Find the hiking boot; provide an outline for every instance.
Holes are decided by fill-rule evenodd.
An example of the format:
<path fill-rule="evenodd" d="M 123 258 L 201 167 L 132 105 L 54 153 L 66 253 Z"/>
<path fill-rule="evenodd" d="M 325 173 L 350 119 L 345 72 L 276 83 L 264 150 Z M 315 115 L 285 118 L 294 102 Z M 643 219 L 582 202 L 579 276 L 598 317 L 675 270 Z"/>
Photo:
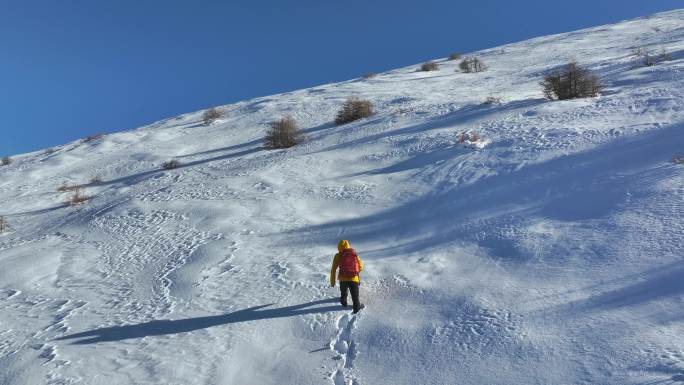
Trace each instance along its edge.
<path fill-rule="evenodd" d="M 357 314 L 360 310 L 365 308 L 365 305 L 363 304 L 361 304 L 358 308 L 353 310 L 353 314 Z"/>

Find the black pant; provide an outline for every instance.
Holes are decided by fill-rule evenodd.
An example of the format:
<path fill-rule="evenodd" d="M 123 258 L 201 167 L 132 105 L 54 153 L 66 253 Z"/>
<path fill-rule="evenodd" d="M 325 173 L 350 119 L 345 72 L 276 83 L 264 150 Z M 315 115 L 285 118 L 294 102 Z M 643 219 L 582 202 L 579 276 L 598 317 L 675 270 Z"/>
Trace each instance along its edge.
<path fill-rule="evenodd" d="M 354 313 L 358 311 L 360 306 L 359 295 L 359 283 L 350 281 L 340 281 L 340 285 L 341 295 L 340 301 L 343 306 L 347 306 L 347 291 L 351 292 Z"/>

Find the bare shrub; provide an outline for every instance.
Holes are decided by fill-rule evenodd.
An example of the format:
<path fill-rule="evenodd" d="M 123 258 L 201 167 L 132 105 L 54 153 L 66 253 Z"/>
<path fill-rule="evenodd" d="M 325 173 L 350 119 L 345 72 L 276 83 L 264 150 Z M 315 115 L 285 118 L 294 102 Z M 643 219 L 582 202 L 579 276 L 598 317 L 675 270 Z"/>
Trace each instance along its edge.
<path fill-rule="evenodd" d="M 460 53 L 452 53 L 448 56 L 447 60 L 452 61 L 461 59 L 461 57 L 462 57 Z"/>
<path fill-rule="evenodd" d="M 270 123 L 270 127 L 266 134 L 265 141 L 265 147 L 270 149 L 289 148 L 303 142 L 304 138 L 304 133 L 299 128 L 294 118 L 287 116 Z"/>
<path fill-rule="evenodd" d="M 633 55 L 642 60 L 643 65 L 647 66 L 651 66 L 655 64 L 655 58 L 652 57 L 646 48 L 642 46 L 638 46 L 633 49 L 632 55 Z"/>
<path fill-rule="evenodd" d="M 473 143 L 477 142 L 479 139 L 477 132 L 473 131 L 469 132 L 462 132 L 458 134 L 457 140 L 459 144 L 465 144 L 466 142 Z"/>
<path fill-rule="evenodd" d="M 672 161 L 674 164 L 683 165 L 684 165 L 684 154 L 678 154 L 680 155 L 675 155 L 673 156 Z"/>
<path fill-rule="evenodd" d="M 644 58 L 644 65 L 647 66 L 652 66 L 660 63 L 663 62 L 672 60 L 672 55 L 669 53 L 663 48 L 660 54 L 656 55 L 651 55 L 647 53 Z"/>
<path fill-rule="evenodd" d="M 633 55 L 641 59 L 644 66 L 653 66 L 659 63 L 672 60 L 672 55 L 662 48 L 660 54 L 651 54 L 645 47 L 641 46 L 637 47 L 633 50 Z"/>
<path fill-rule="evenodd" d="M 643 57 L 647 55 L 647 50 L 645 47 L 641 46 L 638 46 L 634 48 L 632 52 L 632 55 L 639 57 Z"/>
<path fill-rule="evenodd" d="M 473 73 L 482 72 L 487 69 L 486 65 L 480 59 L 476 57 L 465 57 L 461 62 L 458 67 L 465 73 Z"/>
<path fill-rule="evenodd" d="M 458 136 L 458 143 L 461 144 L 465 143 L 468 138 L 466 132 L 461 132 Z"/>
<path fill-rule="evenodd" d="M 180 166 L 180 162 L 174 159 L 175 160 L 172 160 L 166 161 L 162 163 L 162 168 L 166 170 L 171 170 L 176 168 Z"/>
<path fill-rule="evenodd" d="M 95 141 L 102 138 L 105 134 L 103 133 L 97 133 L 95 134 L 89 135 L 82 139 L 82 143 L 87 143 Z"/>
<path fill-rule="evenodd" d="M 437 71 L 439 68 L 439 64 L 435 62 L 430 61 L 422 64 L 421 65 L 418 70 L 419 71 L 427 72 L 428 71 Z"/>
<path fill-rule="evenodd" d="M 83 203 L 89 200 L 91 197 L 86 195 L 82 192 L 80 188 L 76 188 L 69 197 L 66 203 L 67 205 L 71 206 L 75 206 Z"/>
<path fill-rule="evenodd" d="M 668 52 L 663 48 L 658 56 L 660 62 L 669 61 L 673 60 L 673 58 L 672 54 Z"/>
<path fill-rule="evenodd" d="M 500 105 L 502 102 L 502 97 L 488 96 L 484 102 L 483 104 L 488 105 Z"/>
<path fill-rule="evenodd" d="M 57 188 L 57 191 L 62 192 L 74 191 L 80 188 L 78 185 L 70 185 L 65 182 Z"/>
<path fill-rule="evenodd" d="M 58 188 L 57 186 L 57 191 L 62 192 L 72 191 L 78 188 L 78 186 L 74 186 L 70 185 L 65 182 L 66 183 L 62 183 Z"/>
<path fill-rule="evenodd" d="M 593 97 L 599 94 L 603 86 L 600 78 L 589 70 L 582 67 L 573 62 L 567 65 L 562 69 L 547 75 L 540 84 L 546 97 L 551 100 L 555 99 L 562 100 L 572 99 L 576 98 Z"/>
<path fill-rule="evenodd" d="M 339 110 L 335 119 L 335 124 L 340 125 L 345 124 L 357 120 L 371 116 L 374 113 L 372 103 L 369 101 L 356 98 L 349 98 L 343 105 L 341 109 Z"/>
<path fill-rule="evenodd" d="M 92 184 L 98 184 L 102 183 L 102 179 L 100 175 L 93 175 L 95 176 L 91 176 L 89 183 Z"/>
<path fill-rule="evenodd" d="M 0 159 L 0 165 L 4 166 L 8 165 L 12 163 L 12 159 L 8 156 L 5 156 Z"/>
<path fill-rule="evenodd" d="M 646 54 L 643 59 L 643 65 L 646 66 L 652 66 L 656 64 L 657 64 L 657 57 L 653 56 L 649 54 Z"/>
<path fill-rule="evenodd" d="M 362 77 L 364 79 L 370 79 L 375 78 L 378 74 L 374 72 L 367 72 L 369 73 L 365 73 Z"/>
<path fill-rule="evenodd" d="M 222 116 L 222 112 L 216 108 L 214 107 L 208 109 L 204 112 L 202 117 L 203 119 L 204 124 L 210 124 L 214 122 Z"/>
<path fill-rule="evenodd" d="M 0 234 L 5 233 L 5 232 L 10 230 L 10 227 L 7 221 L 4 216 L 0 216 Z"/>

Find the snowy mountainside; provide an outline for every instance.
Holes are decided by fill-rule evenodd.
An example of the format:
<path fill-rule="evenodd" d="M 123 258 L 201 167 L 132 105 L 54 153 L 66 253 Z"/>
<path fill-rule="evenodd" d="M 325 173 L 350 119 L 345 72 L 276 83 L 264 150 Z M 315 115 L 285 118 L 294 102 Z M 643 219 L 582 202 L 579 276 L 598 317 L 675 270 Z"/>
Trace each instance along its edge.
<path fill-rule="evenodd" d="M 220 106 L 223 116 L 210 126 L 202 123 L 202 111 L 181 115 L 133 130 L 14 157 L 11 164 L 0 168 L 0 212 L 12 228 L 0 240 L 0 384 L 502 384 L 661 384 L 684 382 L 684 261 L 684 168 L 670 159 L 684 150 L 684 11 L 678 10 L 620 23 L 535 39 L 473 53 L 489 67 L 484 73 L 457 73 L 458 61 L 437 60 L 439 71 L 415 72 L 417 65 L 359 79 Z M 365 262 L 360 295 L 368 307 L 355 317 L 338 305 L 338 289 L 327 284 L 331 261 L 339 239 L 349 239 Z M 600 97 L 565 101 L 545 101 L 539 83 L 545 74 L 573 60 L 596 72 L 607 85 Z M 264 150 L 262 143 L 268 123 L 287 115 L 294 117 L 309 137 L 305 143 L 287 150 Z M 332 122 L 343 101 L 355 96 L 373 101 L 375 115 L 338 127 Z M 670 60 L 646 67 L 634 53 L 639 49 L 670 53 Z M 474 130 L 490 144 L 478 150 L 458 144 L 458 133 Z M 74 207 L 63 203 L 72 192 L 57 189 L 78 184 L 90 200 Z M 162 162 L 176 159 L 180 167 L 165 171 Z M 485 104 L 487 97 L 501 98 L 501 103 Z"/>

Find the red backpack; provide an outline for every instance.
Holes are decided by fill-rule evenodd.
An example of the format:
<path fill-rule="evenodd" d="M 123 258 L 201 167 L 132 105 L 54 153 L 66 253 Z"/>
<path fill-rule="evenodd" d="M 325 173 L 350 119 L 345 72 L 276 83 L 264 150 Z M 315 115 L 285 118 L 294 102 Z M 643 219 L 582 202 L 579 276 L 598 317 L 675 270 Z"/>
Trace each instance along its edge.
<path fill-rule="evenodd" d="M 358 264 L 357 255 L 354 249 L 350 248 L 351 249 L 346 249 L 339 253 L 340 258 L 339 265 L 340 272 L 340 276 L 347 276 L 345 277 L 357 276 L 359 273 L 359 268 Z"/>

